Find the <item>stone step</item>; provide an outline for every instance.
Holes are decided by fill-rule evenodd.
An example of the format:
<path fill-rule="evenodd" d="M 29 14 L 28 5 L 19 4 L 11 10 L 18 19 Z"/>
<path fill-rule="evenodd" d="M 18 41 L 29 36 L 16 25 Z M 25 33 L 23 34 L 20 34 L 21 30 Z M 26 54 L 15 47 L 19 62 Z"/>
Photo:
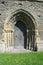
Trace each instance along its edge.
<path fill-rule="evenodd" d="M 8 48 L 4 51 L 6 52 L 13 53 L 20 53 L 24 52 L 22 53 L 27 52 L 32 52 L 30 50 L 26 49 L 15 49 L 17 48 L 9 49 Z"/>

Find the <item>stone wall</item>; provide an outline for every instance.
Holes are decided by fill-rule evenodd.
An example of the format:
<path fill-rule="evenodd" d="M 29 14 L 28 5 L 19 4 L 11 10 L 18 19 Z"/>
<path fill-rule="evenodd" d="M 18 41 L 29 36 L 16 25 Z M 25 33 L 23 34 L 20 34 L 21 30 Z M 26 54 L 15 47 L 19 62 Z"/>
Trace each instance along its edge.
<path fill-rule="evenodd" d="M 0 38 L 1 44 L 3 42 L 4 44 L 4 37 L 3 33 L 4 29 L 4 23 L 7 19 L 10 15 L 11 16 L 12 13 L 19 9 L 23 9 L 27 11 L 34 17 L 37 24 L 37 27 L 38 33 L 36 37 L 37 39 L 36 40 L 38 41 L 36 41 L 38 45 L 38 50 L 41 48 L 43 51 L 43 47 L 39 47 L 42 46 L 43 42 L 43 2 L 37 2 L 23 1 L 12 1 L 8 0 L 10 1 L 5 0 L 5 2 L 2 2 L 2 0 L 0 2 Z M 40 43 L 39 41 L 40 39 Z M 40 46 L 40 44 L 41 44 L 41 45 Z"/>

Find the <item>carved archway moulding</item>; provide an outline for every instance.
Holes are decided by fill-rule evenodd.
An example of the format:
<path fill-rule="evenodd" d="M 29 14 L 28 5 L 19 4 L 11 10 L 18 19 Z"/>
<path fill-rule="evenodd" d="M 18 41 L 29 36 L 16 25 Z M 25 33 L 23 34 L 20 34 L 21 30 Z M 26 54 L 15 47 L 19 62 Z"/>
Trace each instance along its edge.
<path fill-rule="evenodd" d="M 36 33 L 37 25 L 36 22 L 33 16 L 30 13 L 22 9 L 17 10 L 11 13 L 11 15 L 7 18 L 4 25 L 4 30 L 6 30 L 4 32 L 7 30 L 7 31 L 10 30 L 10 31 L 15 31 L 13 30 L 13 25 L 15 25 L 18 20 L 21 20 L 26 25 L 27 28 L 27 33 L 28 33 L 28 29 L 31 29 L 32 28 L 34 32 L 35 31 L 35 46 L 36 46 L 36 34 L 38 34 Z M 29 21 L 31 21 L 29 22 Z M 23 18 L 24 17 L 24 18 Z M 24 21 L 24 22 L 23 21 Z M 26 21 L 26 22 L 25 22 Z M 32 27 L 33 27 L 33 28 Z"/>

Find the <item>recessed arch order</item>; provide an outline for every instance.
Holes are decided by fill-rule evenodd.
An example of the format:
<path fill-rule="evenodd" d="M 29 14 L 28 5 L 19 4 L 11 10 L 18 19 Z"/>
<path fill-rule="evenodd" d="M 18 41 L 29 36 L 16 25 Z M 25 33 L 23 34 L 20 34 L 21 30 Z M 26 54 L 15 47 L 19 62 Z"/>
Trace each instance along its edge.
<path fill-rule="evenodd" d="M 19 21 L 20 21 L 26 25 L 26 30 L 27 34 L 26 32 L 27 36 L 26 39 L 27 42 L 23 44 L 27 45 L 23 47 L 26 49 L 26 48 L 32 50 L 36 50 L 36 45 L 37 47 L 36 42 L 36 38 L 35 40 L 36 32 L 36 23 L 34 18 L 30 13 L 25 10 L 21 9 L 19 9 L 11 13 L 11 17 L 10 15 L 6 20 L 5 23 L 7 23 L 11 22 L 12 24 L 15 23 L 15 24 Z"/>

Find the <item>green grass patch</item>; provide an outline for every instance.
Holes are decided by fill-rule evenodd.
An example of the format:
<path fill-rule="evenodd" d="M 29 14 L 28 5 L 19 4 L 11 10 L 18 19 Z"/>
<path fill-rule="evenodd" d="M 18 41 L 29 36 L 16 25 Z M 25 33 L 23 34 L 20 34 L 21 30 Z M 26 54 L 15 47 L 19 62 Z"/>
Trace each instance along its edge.
<path fill-rule="evenodd" d="M 20 53 L 10 54 L 4 53 L 6 54 L 0 54 L 0 65 L 43 65 L 43 52 L 31 52 L 29 53 Z"/>

